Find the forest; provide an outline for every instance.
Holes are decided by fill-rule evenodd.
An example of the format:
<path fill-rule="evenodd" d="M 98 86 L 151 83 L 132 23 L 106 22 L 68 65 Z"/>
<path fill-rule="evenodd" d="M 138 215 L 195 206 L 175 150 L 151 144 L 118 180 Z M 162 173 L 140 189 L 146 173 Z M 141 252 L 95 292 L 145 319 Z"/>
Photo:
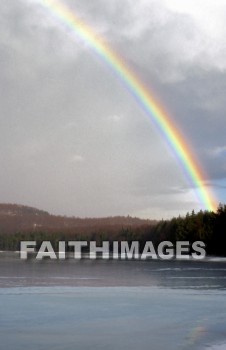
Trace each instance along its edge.
<path fill-rule="evenodd" d="M 57 248 L 59 241 L 67 241 L 71 240 L 84 241 L 95 241 L 101 245 L 101 241 L 125 241 L 130 242 L 135 241 L 139 241 L 142 250 L 146 241 L 152 241 L 155 247 L 161 242 L 167 240 L 173 243 L 177 241 L 189 241 L 191 244 L 196 241 L 203 241 L 206 245 L 206 251 L 208 255 L 226 256 L 226 205 L 220 203 L 216 212 L 205 211 L 193 212 L 188 213 L 184 216 L 175 217 L 169 220 L 144 220 L 137 218 L 119 216 L 106 218 L 89 218 L 85 219 L 51 215 L 47 212 L 25 206 L 0 204 L 0 251 L 9 250 L 13 251 L 20 250 L 20 241 L 30 241 L 35 240 L 38 248 L 44 240 L 51 242 L 53 247 Z"/>

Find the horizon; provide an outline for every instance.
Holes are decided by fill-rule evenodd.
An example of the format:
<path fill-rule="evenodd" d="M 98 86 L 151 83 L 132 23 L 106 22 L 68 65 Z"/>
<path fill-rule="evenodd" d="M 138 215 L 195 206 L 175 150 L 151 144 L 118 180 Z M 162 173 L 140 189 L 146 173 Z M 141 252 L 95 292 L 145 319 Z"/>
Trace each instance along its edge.
<path fill-rule="evenodd" d="M 76 216 L 76 214 L 70 215 L 59 213 L 53 213 L 49 211 L 44 208 L 39 208 L 32 206 L 24 204 L 12 203 L 6 203 L 0 202 L 0 209 L 1 211 L 1 206 L 13 206 L 21 208 L 26 208 L 39 211 L 47 214 L 51 216 L 55 216 L 64 217 L 68 219 L 79 219 L 83 220 L 108 219 L 125 218 L 136 219 L 143 221 L 147 221 L 154 222 L 154 221 L 158 222 L 162 220 L 167 220 L 165 221 L 171 220 L 171 219 L 180 217 L 182 218 L 189 214 L 193 213 L 196 214 L 201 211 L 206 212 L 212 212 L 216 213 L 218 208 L 220 205 L 224 205 L 224 203 L 219 203 L 217 208 L 213 211 L 211 211 L 207 209 L 203 210 L 201 209 L 197 211 L 193 210 L 189 211 L 183 215 L 179 213 L 177 216 L 173 216 L 168 218 L 164 218 L 158 219 L 154 217 L 145 217 L 131 216 L 130 214 L 124 215 L 120 215 L 98 216 L 85 216 L 87 217 Z"/>

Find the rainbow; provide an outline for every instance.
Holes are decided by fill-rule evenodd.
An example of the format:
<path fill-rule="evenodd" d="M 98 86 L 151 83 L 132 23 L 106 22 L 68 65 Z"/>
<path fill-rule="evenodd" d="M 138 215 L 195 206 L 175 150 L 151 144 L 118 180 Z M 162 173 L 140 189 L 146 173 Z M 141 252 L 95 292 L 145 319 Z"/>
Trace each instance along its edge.
<path fill-rule="evenodd" d="M 195 187 L 200 202 L 204 205 L 205 209 L 212 211 L 216 210 L 216 202 L 214 197 L 210 191 L 204 185 L 206 177 L 204 173 L 185 139 L 173 121 L 165 111 L 163 107 L 159 104 L 150 92 L 126 63 L 109 45 L 70 9 L 61 2 L 54 0 L 41 0 L 41 2 L 48 10 L 81 39 L 100 57 L 102 61 L 106 63 L 120 79 L 133 96 L 138 102 L 140 106 L 151 120 L 157 127 L 173 151 L 193 187 Z"/>

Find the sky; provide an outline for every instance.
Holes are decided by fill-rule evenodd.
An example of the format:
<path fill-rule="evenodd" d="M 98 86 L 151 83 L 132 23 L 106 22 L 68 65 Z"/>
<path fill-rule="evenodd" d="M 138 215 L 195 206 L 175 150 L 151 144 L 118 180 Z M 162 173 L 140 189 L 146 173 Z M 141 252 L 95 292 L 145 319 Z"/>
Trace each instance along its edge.
<path fill-rule="evenodd" d="M 24 204 L 46 210 L 54 214 L 85 217 L 99 217 L 119 215 L 128 215 L 154 219 L 168 218 L 194 210 L 205 209 L 197 196 L 196 190 L 190 182 L 167 143 L 144 112 L 115 75 L 75 33 L 70 31 L 44 6 L 42 0 L 9 0 L 1 3 L 0 14 L 0 150 L 0 202 Z M 61 0 L 98 34 L 133 68 L 140 80 L 146 84 L 164 107 L 183 134 L 205 172 L 205 184 L 215 195 L 218 202 L 226 202 L 226 102 L 225 98 L 226 84 L 226 0 L 141 0 L 137 2 L 130 0 Z"/>

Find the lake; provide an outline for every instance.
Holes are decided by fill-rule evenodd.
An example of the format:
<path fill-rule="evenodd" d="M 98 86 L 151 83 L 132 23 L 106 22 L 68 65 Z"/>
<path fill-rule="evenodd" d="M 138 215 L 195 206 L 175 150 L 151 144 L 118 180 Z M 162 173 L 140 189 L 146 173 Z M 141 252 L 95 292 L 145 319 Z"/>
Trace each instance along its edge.
<path fill-rule="evenodd" d="M 1 349 L 8 350 L 30 349 L 35 350 L 65 350 L 84 349 L 133 350 L 137 349 L 150 350 L 184 350 L 188 349 L 219 350 L 226 350 L 226 264 L 225 260 L 187 261 L 158 261 L 82 260 L 69 259 L 65 261 L 38 260 L 32 259 L 23 262 L 16 253 L 0 253 L 0 339 Z"/>

